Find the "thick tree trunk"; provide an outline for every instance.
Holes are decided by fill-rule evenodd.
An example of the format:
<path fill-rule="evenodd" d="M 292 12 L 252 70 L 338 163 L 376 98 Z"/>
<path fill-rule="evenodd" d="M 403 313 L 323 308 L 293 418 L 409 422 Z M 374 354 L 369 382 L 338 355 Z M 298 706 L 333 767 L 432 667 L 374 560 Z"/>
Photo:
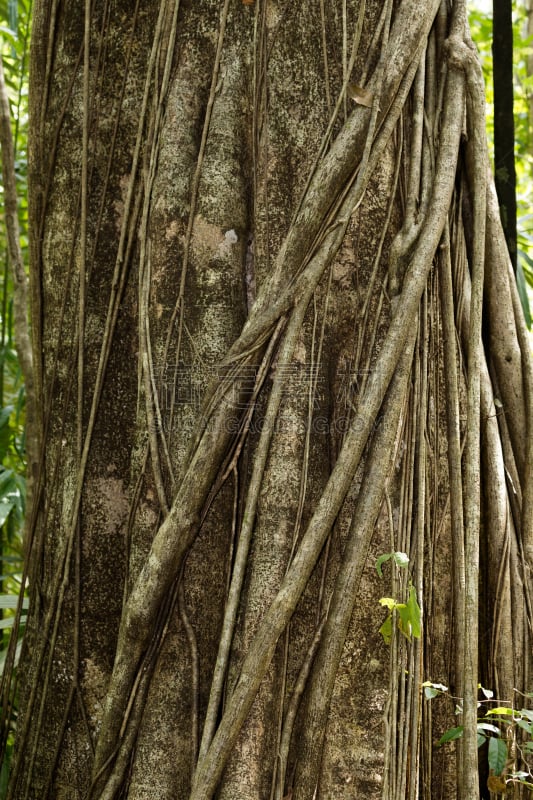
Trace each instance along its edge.
<path fill-rule="evenodd" d="M 38 0 L 33 27 L 31 177 L 33 328 L 37 399 L 44 441 L 28 553 L 31 605 L 22 663 L 20 708 L 10 799 L 266 798 L 475 798 L 478 794 L 476 728 L 478 680 L 511 703 L 514 690 L 527 691 L 531 663 L 529 578 L 533 555 L 531 500 L 531 366 L 526 335 L 487 169 L 479 72 L 460 3 L 368 0 L 290 3 L 259 0 L 64 3 Z M 421 637 L 402 635 L 393 612 L 390 644 L 381 637 L 383 594 L 404 603 L 411 594 L 422 607 Z M 464 704 L 465 735 L 458 746 L 434 747 L 445 730 L 458 724 L 451 698 L 424 699 L 422 682 L 444 683 Z M 381 579 L 374 566 L 381 553 L 406 552 L 408 568 L 387 563 Z"/>

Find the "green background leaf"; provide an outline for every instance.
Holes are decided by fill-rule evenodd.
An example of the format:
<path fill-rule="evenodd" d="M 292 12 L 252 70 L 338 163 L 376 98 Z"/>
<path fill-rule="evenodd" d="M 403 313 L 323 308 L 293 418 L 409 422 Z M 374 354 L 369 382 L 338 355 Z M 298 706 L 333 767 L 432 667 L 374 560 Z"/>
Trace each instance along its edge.
<path fill-rule="evenodd" d="M 506 742 L 498 737 L 492 737 L 489 739 L 488 758 L 489 768 L 497 775 L 501 775 L 506 763 L 508 754 Z"/>

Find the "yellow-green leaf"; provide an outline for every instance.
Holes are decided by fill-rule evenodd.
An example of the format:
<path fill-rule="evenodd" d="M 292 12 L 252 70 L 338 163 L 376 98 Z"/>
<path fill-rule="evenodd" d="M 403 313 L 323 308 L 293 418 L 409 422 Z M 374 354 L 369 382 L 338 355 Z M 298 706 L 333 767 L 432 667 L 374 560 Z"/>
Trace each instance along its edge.
<path fill-rule="evenodd" d="M 387 597 L 383 597 L 378 601 L 381 605 L 386 607 L 390 610 L 394 609 L 397 605 L 396 601 L 392 598 Z"/>

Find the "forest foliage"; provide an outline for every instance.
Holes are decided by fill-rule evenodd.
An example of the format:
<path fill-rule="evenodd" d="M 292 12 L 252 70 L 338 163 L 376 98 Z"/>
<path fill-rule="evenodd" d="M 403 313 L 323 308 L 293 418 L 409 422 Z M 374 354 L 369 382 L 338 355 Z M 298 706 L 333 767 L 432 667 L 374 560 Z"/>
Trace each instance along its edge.
<path fill-rule="evenodd" d="M 25 472 L 25 389 L 14 343 L 13 300 L 13 281 L 9 263 L 3 204 L 3 185 L 0 179 L 0 510 L 0 673 L 19 595 L 23 553 L 23 531 L 26 491 Z M 515 99 L 515 149 L 517 176 L 518 230 L 518 256 L 517 281 L 527 323 L 531 329 L 531 291 L 533 287 L 533 83 L 533 36 L 528 35 L 528 8 L 523 1 L 515 3 L 514 22 Z M 0 0 L 0 31 L 5 79 L 11 107 L 22 250 L 27 266 L 28 260 L 27 168 L 28 94 L 28 54 L 31 24 L 31 0 Z M 492 22 L 490 14 L 471 2 L 470 19 L 473 36 L 481 56 L 485 78 L 487 103 L 487 131 L 490 143 L 494 132 L 493 96 L 491 80 L 492 58 L 491 48 Z M 4 796 L 16 713 L 15 708 L 6 749 L 7 756 L 0 771 L 0 798 Z M 522 723 L 532 725 L 531 720 L 525 718 Z"/>
<path fill-rule="evenodd" d="M 517 282 L 527 324 L 530 329 L 532 325 L 531 309 L 533 285 L 533 38 L 528 32 L 528 19 L 530 0 L 520 0 L 514 3 L 513 22 L 514 98 L 515 153 L 517 207 L 517 237 L 518 241 Z M 486 120 L 490 154 L 494 137 L 494 96 L 492 78 L 492 15 L 485 10 L 486 3 L 471 2 L 469 16 L 472 35 L 480 55 L 484 73 L 486 94 Z"/>
<path fill-rule="evenodd" d="M 14 341 L 13 296 L 13 279 L 8 257 L 8 249 L 5 225 L 3 181 L 0 181 L 0 308 L 0 588 L 0 670 L 3 670 L 7 641 L 14 621 L 21 581 L 23 550 L 23 531 L 26 497 L 25 460 L 25 389 Z M 24 261 L 28 265 L 27 161 L 28 97 L 28 56 L 31 20 L 31 0 L 0 0 L 0 35 L 2 39 L 2 55 L 6 86 L 10 103 L 15 154 L 15 167 L 18 193 L 21 245 Z M 5 795 L 12 732 L 7 743 L 6 756 L 0 774 L 0 798 Z M 16 714 L 12 724 L 16 724 Z"/>

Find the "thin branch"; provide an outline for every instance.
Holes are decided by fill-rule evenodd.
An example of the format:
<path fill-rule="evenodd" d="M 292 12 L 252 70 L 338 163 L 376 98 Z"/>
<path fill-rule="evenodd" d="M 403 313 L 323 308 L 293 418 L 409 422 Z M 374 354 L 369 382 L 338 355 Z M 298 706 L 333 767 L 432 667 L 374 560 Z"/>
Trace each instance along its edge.
<path fill-rule="evenodd" d="M 484 118 L 484 86 L 480 65 L 466 45 L 457 43 L 455 51 L 464 65 L 467 78 L 467 119 L 473 163 L 473 222 L 472 287 L 470 309 L 470 324 L 468 350 L 467 423 L 465 453 L 464 509 L 465 513 L 465 619 L 464 636 L 465 646 L 463 715 L 464 725 L 463 748 L 463 781 L 465 796 L 472 800 L 479 796 L 477 725 L 478 668 L 478 614 L 480 497 L 481 487 L 480 464 L 480 387 L 482 351 L 481 334 L 483 294 L 486 209 L 486 168 L 487 160 Z"/>
<path fill-rule="evenodd" d="M 458 696 L 463 697 L 464 637 L 465 567 L 461 457 L 461 441 L 459 425 L 459 382 L 457 366 L 456 333 L 454 314 L 453 292 L 449 232 L 447 227 L 439 260 L 440 272 L 440 295 L 444 345 L 444 365 L 446 401 L 448 455 L 448 470 L 450 490 L 454 611 L 455 624 L 454 628 L 455 654 L 455 692 Z M 458 796 L 462 797 L 462 746 L 458 750 L 458 761 L 457 780 Z"/>

